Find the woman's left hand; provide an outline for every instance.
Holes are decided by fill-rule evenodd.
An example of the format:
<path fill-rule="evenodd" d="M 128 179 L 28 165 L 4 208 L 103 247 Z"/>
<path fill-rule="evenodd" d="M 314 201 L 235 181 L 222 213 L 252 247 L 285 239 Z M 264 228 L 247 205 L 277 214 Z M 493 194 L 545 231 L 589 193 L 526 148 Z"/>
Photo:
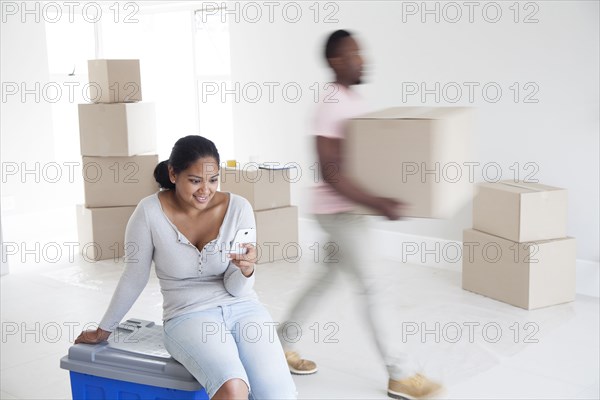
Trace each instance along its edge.
<path fill-rule="evenodd" d="M 257 258 L 257 252 L 255 246 L 247 243 L 241 246 L 247 249 L 246 254 L 229 254 L 229 257 L 234 265 L 236 265 L 241 271 L 244 276 L 249 277 L 253 274 L 256 260 Z"/>

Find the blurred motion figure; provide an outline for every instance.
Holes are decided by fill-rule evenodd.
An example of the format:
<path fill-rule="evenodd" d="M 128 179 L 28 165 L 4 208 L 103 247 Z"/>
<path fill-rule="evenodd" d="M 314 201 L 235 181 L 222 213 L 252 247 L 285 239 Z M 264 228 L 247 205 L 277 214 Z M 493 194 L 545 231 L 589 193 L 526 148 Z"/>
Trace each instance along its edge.
<path fill-rule="evenodd" d="M 348 120 L 368 112 L 366 104 L 352 86 L 360 84 L 363 72 L 363 61 L 358 43 L 350 33 L 344 30 L 337 30 L 328 37 L 325 46 L 325 57 L 335 76 L 335 80 L 327 90 L 327 97 L 322 98 L 318 105 L 313 126 L 320 171 L 322 179 L 314 189 L 312 211 L 321 227 L 328 234 L 328 245 L 323 247 L 333 252 L 325 257 L 326 269 L 324 275 L 305 290 L 291 310 L 286 323 L 281 324 L 278 332 L 284 348 L 290 371 L 295 374 L 311 374 L 317 372 L 317 363 L 302 358 L 287 339 L 285 332 L 290 322 L 303 324 L 340 271 L 350 274 L 359 284 L 365 317 L 377 348 L 386 366 L 389 375 L 388 396 L 400 399 L 424 398 L 439 393 L 441 385 L 416 372 L 407 354 L 391 354 L 382 335 L 381 329 L 375 318 L 374 296 L 376 279 L 368 264 L 374 262 L 368 244 L 368 222 L 365 216 L 350 214 L 357 203 L 373 208 L 391 221 L 401 218 L 403 204 L 397 200 L 376 196 L 367 192 L 350 180 L 345 174 L 342 153 Z"/>

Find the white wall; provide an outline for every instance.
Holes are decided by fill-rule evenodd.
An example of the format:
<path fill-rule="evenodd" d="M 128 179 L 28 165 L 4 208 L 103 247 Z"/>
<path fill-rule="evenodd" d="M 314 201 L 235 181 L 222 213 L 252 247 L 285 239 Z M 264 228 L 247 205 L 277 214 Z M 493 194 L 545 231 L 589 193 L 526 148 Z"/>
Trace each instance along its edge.
<path fill-rule="evenodd" d="M 302 3 L 303 18 L 297 23 L 285 22 L 280 9 L 274 9 L 273 22 L 269 22 L 267 7 L 262 8 L 262 19 L 255 23 L 249 21 L 255 16 L 251 9 L 240 10 L 240 23 L 228 16 L 231 23 L 233 79 L 242 85 L 252 82 L 298 83 L 304 91 L 298 103 L 287 102 L 276 89 L 274 102 L 268 102 L 266 87 L 261 101 L 253 103 L 242 98 L 234 107 L 234 127 L 237 158 L 245 160 L 258 155 L 263 161 L 298 162 L 303 166 L 303 180 L 293 188 L 293 201 L 306 211 L 306 186 L 310 185 L 314 158 L 310 139 L 310 119 L 314 106 L 312 84 L 327 81 L 330 77 L 321 55 L 324 38 L 332 31 L 341 27 L 356 32 L 369 62 L 366 79 L 368 83 L 360 88 L 374 108 L 402 105 L 403 82 L 426 82 L 430 89 L 436 83 L 456 82 L 465 89 L 462 100 L 454 104 L 477 107 L 477 121 L 474 162 L 499 164 L 504 180 L 513 178 L 515 172 L 509 168 L 519 162 L 518 176 L 522 179 L 530 172 L 542 183 L 567 188 L 569 192 L 569 219 L 568 234 L 578 239 L 578 259 L 598 262 L 599 224 L 599 120 L 599 31 L 597 2 L 571 2 L 537 1 L 538 8 L 520 8 L 519 22 L 527 15 L 539 19 L 537 23 L 514 23 L 513 2 L 498 2 L 503 15 L 497 23 L 486 22 L 481 11 L 487 5 L 486 18 L 495 19 L 494 9 L 482 1 L 473 12 L 474 23 L 469 23 L 468 8 L 462 7 L 463 17 L 457 24 L 444 21 L 455 17 L 454 10 L 447 8 L 443 15 L 443 2 L 428 2 L 428 7 L 440 7 L 440 22 L 436 23 L 433 15 L 426 15 L 425 23 L 421 22 L 421 14 L 403 16 L 403 7 L 421 6 L 422 2 L 336 2 L 340 10 L 321 8 L 319 22 L 315 24 L 312 3 Z M 451 240 L 460 240 L 463 229 L 471 225 L 470 204 L 450 221 L 422 220 L 377 223 L 378 228 Z M 490 82 L 496 82 L 504 92 L 495 104 L 482 96 L 481 87 Z M 454 105 L 442 97 L 438 104 L 430 94 L 424 103 L 418 96 L 407 97 L 407 105 Z M 523 103 L 523 96 L 533 90 L 524 90 L 526 82 L 533 82 L 540 90 L 533 96 L 538 103 Z M 491 169 L 486 176 L 480 168 L 475 170 L 475 181 L 494 179 Z M 464 82 L 479 82 L 471 103 Z M 516 81 L 520 86 L 520 101 L 515 104 L 510 86 Z M 324 15 L 333 11 L 339 23 L 323 23 Z M 537 170 L 523 168 L 529 161 Z M 295 16 L 290 8 L 288 18 Z"/>
<path fill-rule="evenodd" d="M 598 90 L 599 48 L 598 2 L 573 2 L 537 1 L 536 24 L 513 23 L 512 2 L 498 2 L 503 13 L 499 23 L 485 22 L 481 9 L 492 2 L 481 2 L 475 10 L 473 23 L 468 22 L 468 8 L 462 7 L 462 19 L 454 24 L 442 20 L 437 24 L 429 14 L 423 24 L 419 14 L 410 16 L 403 23 L 403 7 L 421 6 L 421 2 L 318 2 L 319 15 L 315 23 L 314 2 L 276 3 L 271 23 L 265 3 L 257 2 L 263 15 L 258 23 L 249 22 L 256 12 L 235 1 L 241 13 L 238 23 L 230 14 L 233 81 L 243 85 L 254 81 L 264 87 L 262 99 L 254 104 L 242 98 L 234 105 L 235 157 L 242 161 L 258 156 L 262 161 L 299 162 L 302 166 L 303 180 L 293 187 L 293 200 L 306 213 L 307 188 L 314 180 L 314 157 L 310 133 L 310 119 L 315 106 L 313 98 L 316 83 L 322 84 L 331 78 L 321 55 L 324 38 L 334 29 L 345 28 L 357 32 L 369 62 L 365 84 L 360 89 L 374 108 L 402 105 L 402 82 L 446 83 L 451 82 L 497 82 L 505 92 L 499 102 L 489 103 L 477 91 L 472 104 L 465 95 L 458 104 L 478 107 L 474 162 L 498 162 L 506 178 L 512 178 L 511 164 L 520 163 L 520 177 L 529 172 L 522 167 L 525 162 L 534 162 L 538 169 L 534 177 L 547 184 L 569 189 L 569 234 L 578 238 L 578 258 L 598 262 L 599 222 Z M 144 100 L 157 102 L 158 146 L 162 158 L 166 157 L 174 139 L 196 130 L 191 77 L 192 65 L 191 25 L 182 19 L 180 32 L 150 33 L 151 19 L 125 30 L 127 46 L 107 51 L 104 57 L 135 57 L 142 49 L 147 54 L 153 46 L 172 49 L 142 62 Z M 2 162 L 53 162 L 56 152 L 50 103 L 22 102 L 18 96 L 2 103 Z M 2 27 L 2 80 L 20 82 L 49 81 L 43 23 L 24 23 L 10 18 Z M 77 183 L 68 185 L 36 184 L 29 175 L 26 186 L 13 178 L 2 185 L 3 202 L 12 203 L 15 209 L 2 208 L 2 213 L 56 206 L 66 202 L 82 202 L 82 190 Z M 468 205 L 452 221 L 416 220 L 376 224 L 386 230 L 460 241 L 462 229 L 471 225 L 470 209 Z M 539 88 L 537 104 L 513 103 L 509 87 L 514 83 L 534 82 Z M 284 100 L 281 89 L 287 83 L 297 84 L 303 91 L 297 103 Z M 302 16 L 297 23 L 286 22 L 283 11 L 287 4 L 301 4 Z M 413 105 L 437 105 L 430 95 L 424 103 L 414 95 L 405 103 Z M 158 89 L 173 88 L 173 98 L 155 98 Z M 271 103 L 265 82 L 279 83 Z M 520 20 L 535 9 L 520 9 Z M 294 19 L 294 7 L 289 7 L 285 16 Z M 429 2 L 427 7 L 442 6 L 447 3 Z M 67 161 L 80 161 L 77 154 L 68 157 Z M 480 181 L 485 178 L 478 169 L 475 179 Z M 73 140 L 78 141 L 78 132 L 72 131 Z M 328 15 L 338 23 L 325 22 Z M 438 105 L 452 105 L 442 99 Z M 491 8 L 486 16 L 494 17 Z M 159 75 L 161 80 L 147 79 Z"/>
<path fill-rule="evenodd" d="M 2 55 L 0 62 L 3 98 L 0 106 L 2 177 L 2 213 L 23 212 L 49 208 L 56 204 L 53 198 L 43 195 L 53 187 L 41 178 L 45 164 L 54 161 L 54 150 L 51 105 L 40 97 L 40 90 L 35 89 L 37 84 L 41 87 L 49 81 L 49 75 L 44 24 L 36 23 L 31 19 L 23 24 L 14 17 L 0 24 L 0 32 Z M 22 88 L 32 91 L 22 98 Z M 13 95 L 7 94 L 16 89 L 19 93 Z M 24 169 L 33 172 L 23 174 Z"/>

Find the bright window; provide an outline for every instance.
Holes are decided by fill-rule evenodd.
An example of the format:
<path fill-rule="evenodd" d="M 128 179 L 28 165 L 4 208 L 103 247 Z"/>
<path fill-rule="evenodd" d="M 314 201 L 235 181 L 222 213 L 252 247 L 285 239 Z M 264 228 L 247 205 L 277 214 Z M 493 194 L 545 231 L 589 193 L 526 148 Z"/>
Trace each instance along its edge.
<path fill-rule="evenodd" d="M 168 2 L 141 5 L 133 23 L 104 18 L 95 24 L 76 17 L 74 23 L 68 22 L 46 23 L 49 66 L 52 80 L 62 85 L 66 82 L 77 82 L 76 97 L 70 100 L 65 96 L 53 106 L 54 131 L 57 155 L 68 160 L 80 160 L 77 104 L 86 102 L 88 93 L 82 93 L 82 88 L 87 82 L 87 60 L 96 58 L 140 60 L 142 100 L 155 103 L 158 140 L 157 151 L 161 160 L 167 158 L 174 142 L 180 137 L 192 134 L 200 134 L 213 140 L 219 149 L 223 160 L 234 158 L 233 141 L 232 103 L 222 102 L 220 96 L 212 96 L 206 102 L 203 98 L 202 86 L 208 84 L 228 85 L 230 81 L 230 48 L 228 23 L 221 23 L 219 16 L 209 15 L 183 3 L 172 7 Z"/>
<path fill-rule="evenodd" d="M 223 161 L 234 158 L 233 129 L 233 109 L 230 97 L 223 99 L 221 95 L 224 89 L 229 88 L 231 84 L 231 65 L 229 27 L 227 22 L 222 21 L 219 13 L 205 13 L 201 10 L 197 10 L 194 15 L 194 23 L 195 73 L 199 118 L 200 133 L 214 141 L 218 148 Z"/>

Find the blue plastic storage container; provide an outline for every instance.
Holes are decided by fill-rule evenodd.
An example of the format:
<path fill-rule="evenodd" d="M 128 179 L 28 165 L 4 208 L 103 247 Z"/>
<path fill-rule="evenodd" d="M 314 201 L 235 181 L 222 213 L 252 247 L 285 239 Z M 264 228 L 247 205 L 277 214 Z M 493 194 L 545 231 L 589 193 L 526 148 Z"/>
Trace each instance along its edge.
<path fill-rule="evenodd" d="M 159 400 L 208 400 L 207 393 L 191 374 L 179 363 L 172 358 L 164 348 L 162 327 L 149 321 L 130 319 L 116 329 L 107 342 L 98 345 L 78 344 L 71 347 L 68 354 L 61 359 L 60 367 L 70 371 L 72 395 L 74 400 L 139 400 L 144 399 Z"/>

